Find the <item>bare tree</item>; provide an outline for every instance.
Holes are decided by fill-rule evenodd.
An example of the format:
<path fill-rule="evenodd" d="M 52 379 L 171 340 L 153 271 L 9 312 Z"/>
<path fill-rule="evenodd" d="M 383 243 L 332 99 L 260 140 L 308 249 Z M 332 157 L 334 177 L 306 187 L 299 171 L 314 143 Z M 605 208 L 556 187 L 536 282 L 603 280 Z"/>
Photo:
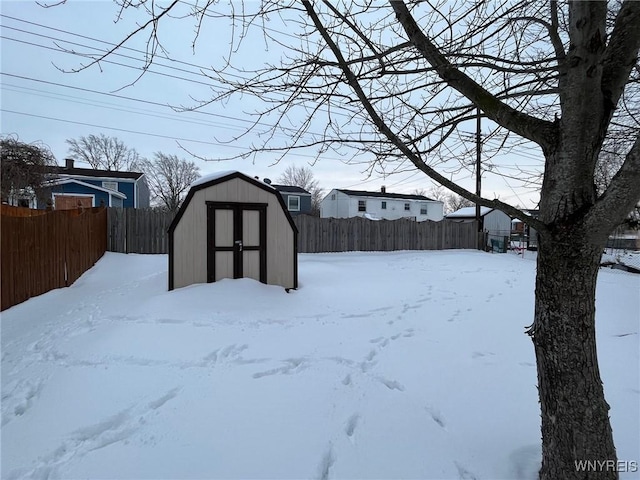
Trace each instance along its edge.
<path fill-rule="evenodd" d="M 336 7 L 330 0 L 293 2 L 262 0 L 223 10 L 221 4 L 207 1 L 192 10 L 197 30 L 217 20 L 234 24 L 234 34 L 226 61 L 210 76 L 213 85 L 221 85 L 206 104 L 239 96 L 254 96 L 265 103 L 249 132 L 261 134 L 244 156 L 281 150 L 283 156 L 297 149 L 317 147 L 319 159 L 329 149 L 352 149 L 354 161 L 368 162 L 370 172 L 388 173 L 415 168 L 460 196 L 478 204 L 499 209 L 537 229 L 539 239 L 534 318 L 529 330 L 536 356 L 542 426 L 542 479 L 618 478 L 615 467 L 596 472 L 577 472 L 575 460 L 601 459 L 611 466 L 617 459 L 597 358 L 595 331 L 595 290 L 600 258 L 609 233 L 627 216 L 640 197 L 639 89 L 640 1 L 461 2 L 440 0 L 429 2 L 347 2 Z M 523 142 L 536 145 L 544 159 L 538 219 L 500 200 L 479 197 L 452 181 L 451 173 L 471 165 L 474 147 L 466 141 L 478 111 L 490 127 L 487 136 L 497 140 L 494 153 Z M 620 135 L 628 140 L 622 164 L 601 194 L 595 188 L 595 168 L 604 146 Z M 254 28 L 261 28 L 265 45 L 286 50 L 277 64 L 267 62 L 250 72 L 236 55 L 257 47 L 243 44 Z M 178 13 L 179 1 L 164 8 L 147 8 L 151 18 L 133 29 L 129 38 L 149 29 L 148 52 L 158 51 L 160 33 L 157 25 Z M 121 2 L 122 8 L 147 2 Z"/>
<path fill-rule="evenodd" d="M 172 212 L 177 212 L 184 198 L 184 196 L 192 183 L 200 177 L 199 168 L 195 163 L 180 159 L 175 155 L 169 155 L 158 152 L 155 152 L 153 160 L 144 159 L 140 161 L 139 165 L 146 175 L 149 187 L 152 197 L 157 204 L 166 209 Z"/>
<path fill-rule="evenodd" d="M 322 199 L 323 189 L 319 187 L 319 183 L 314 177 L 312 170 L 307 167 L 296 167 L 295 164 L 287 167 L 283 173 L 276 179 L 277 183 L 284 185 L 301 187 L 311 193 L 311 215 L 320 216 L 320 203 Z"/>
<path fill-rule="evenodd" d="M 47 191 L 46 185 L 47 177 L 47 167 L 56 165 L 55 157 L 46 145 L 35 143 L 23 143 L 15 136 L 8 135 L 0 138 L 1 180 L 1 201 L 17 205 L 20 200 L 34 198 L 44 201 Z"/>
<path fill-rule="evenodd" d="M 425 191 L 424 195 L 434 200 L 440 201 L 444 203 L 446 201 L 446 197 L 447 193 L 445 188 L 440 185 L 436 186 L 431 186 L 428 190 L 420 189 L 420 191 Z M 418 191 L 418 189 L 415 190 Z"/>
<path fill-rule="evenodd" d="M 424 189 L 415 189 L 412 193 L 429 197 L 429 198 L 443 202 L 444 206 L 444 213 L 447 214 L 459 210 L 460 208 L 474 206 L 475 203 L 461 196 L 454 193 L 448 193 L 444 187 L 440 186 L 433 186 L 428 191 Z"/>
<path fill-rule="evenodd" d="M 139 160 L 139 156 L 135 149 L 127 147 L 122 141 L 115 137 L 111 137 L 101 134 L 98 136 L 91 134 L 86 137 L 82 136 L 78 139 L 67 139 L 66 141 L 69 145 L 69 153 L 71 158 L 88 163 L 94 169 L 100 169 L 112 171 L 126 170 L 131 170 L 136 167 Z"/>
<path fill-rule="evenodd" d="M 475 203 L 459 195 L 452 193 L 446 194 L 445 207 L 445 212 L 450 213 L 458 210 L 465 207 L 470 207 L 475 205 Z"/>

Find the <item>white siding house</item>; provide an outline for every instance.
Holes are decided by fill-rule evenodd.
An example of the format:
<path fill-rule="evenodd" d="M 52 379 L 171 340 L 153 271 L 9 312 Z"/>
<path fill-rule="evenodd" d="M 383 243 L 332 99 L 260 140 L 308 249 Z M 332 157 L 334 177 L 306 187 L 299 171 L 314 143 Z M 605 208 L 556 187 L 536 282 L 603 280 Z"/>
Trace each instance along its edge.
<path fill-rule="evenodd" d="M 406 218 L 418 221 L 439 221 L 443 219 L 443 202 L 430 199 L 422 195 L 388 193 L 383 186 L 380 192 L 375 192 L 340 189 L 332 189 L 321 202 L 321 218 L 339 218 L 363 217 L 375 220 L 385 219 L 390 220 Z"/>
<path fill-rule="evenodd" d="M 480 213 L 483 223 L 483 230 L 488 233 L 487 244 L 491 246 L 491 240 L 502 240 L 506 237 L 509 237 L 511 232 L 511 218 L 505 213 L 499 210 L 486 207 L 481 207 Z M 461 222 L 471 222 L 475 220 L 476 212 L 476 206 L 462 208 L 445 216 L 446 219 Z"/>

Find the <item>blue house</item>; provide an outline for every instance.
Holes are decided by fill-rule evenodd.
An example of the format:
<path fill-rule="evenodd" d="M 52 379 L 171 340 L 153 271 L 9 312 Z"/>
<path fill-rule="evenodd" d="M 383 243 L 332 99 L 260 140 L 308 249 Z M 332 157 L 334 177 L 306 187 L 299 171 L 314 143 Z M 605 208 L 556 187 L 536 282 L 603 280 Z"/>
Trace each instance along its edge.
<path fill-rule="evenodd" d="M 301 187 L 284 185 L 278 185 L 272 184 L 271 186 L 276 189 L 282 198 L 290 214 L 294 216 L 300 214 L 311 214 L 312 206 L 311 197 L 311 193 Z"/>
<path fill-rule="evenodd" d="M 100 170 L 85 168 L 75 168 L 73 159 L 67 159 L 64 167 L 59 166 L 49 167 L 48 172 L 50 179 L 47 184 L 51 197 L 45 202 L 40 201 L 39 208 L 46 207 L 50 199 L 52 206 L 56 209 L 68 209 L 80 207 L 94 207 L 101 206 L 131 208 L 149 208 L 150 198 L 149 190 L 144 173 Z"/>

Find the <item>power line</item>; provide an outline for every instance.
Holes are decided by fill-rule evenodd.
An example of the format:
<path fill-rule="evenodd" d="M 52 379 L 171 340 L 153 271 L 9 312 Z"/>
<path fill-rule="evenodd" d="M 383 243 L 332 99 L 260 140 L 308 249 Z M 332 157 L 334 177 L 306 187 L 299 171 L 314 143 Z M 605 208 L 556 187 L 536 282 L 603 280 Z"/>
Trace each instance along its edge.
<path fill-rule="evenodd" d="M 19 115 L 48 120 L 85 126 L 134 134 L 185 142 L 195 143 L 236 149 L 247 151 L 246 147 L 230 144 L 212 142 L 171 136 L 116 127 L 101 125 L 58 118 L 6 109 L 0 107 L 0 112 L 2 112 Z M 316 159 L 315 155 L 296 153 L 296 157 L 300 157 Z M 342 161 L 339 159 L 322 157 L 325 160 Z"/>
<path fill-rule="evenodd" d="M 169 74 L 155 71 L 148 68 L 130 65 L 106 59 L 103 59 L 99 62 L 114 65 L 135 70 L 139 70 L 145 74 L 151 74 L 202 85 L 209 87 L 211 87 L 210 83 Z M 26 41 L 4 36 L 2 35 L 0 39 L 8 40 L 27 45 L 36 47 L 85 58 L 93 58 L 88 54 L 84 54 L 77 52 L 69 51 L 61 48 L 57 48 Z M 93 47 L 84 47 L 88 49 Z M 200 75 L 204 77 L 201 73 Z"/>
<path fill-rule="evenodd" d="M 16 21 L 65 34 L 101 43 L 107 46 L 111 49 L 117 46 L 117 44 L 100 39 L 49 26 L 35 22 L 0 13 L 0 17 L 7 18 Z M 197 64 L 175 59 L 165 56 L 159 57 L 173 63 L 194 67 L 200 70 L 204 70 L 216 72 L 212 67 L 207 67 Z M 278 30 L 262 25 L 261 29 L 300 40 L 298 36 Z M 144 50 L 137 49 L 123 45 L 118 49 L 126 50 L 147 55 Z M 232 73 L 226 72 L 227 75 L 242 79 L 245 77 Z M 307 42 L 318 46 L 321 44 L 306 39 Z M 197 5 L 188 2 L 182 2 L 193 7 Z M 219 15 L 225 15 L 218 12 L 212 12 Z M 167 68 L 177 68 L 164 65 Z M 96 49 L 95 47 L 87 47 Z"/>
<path fill-rule="evenodd" d="M 223 146 L 231 148 L 243 149 L 244 147 L 211 142 L 200 140 L 175 137 L 165 135 L 139 131 L 128 129 L 107 126 L 75 121 L 71 120 L 45 116 L 25 112 L 21 112 L 0 108 L 2 112 L 31 117 L 79 125 L 105 129 L 154 137 L 186 142 L 217 146 Z"/>
<path fill-rule="evenodd" d="M 117 94 L 107 93 L 89 89 L 28 77 L 4 72 L 0 72 L 0 75 L 31 81 L 44 84 L 62 87 L 70 89 L 133 101 L 167 108 L 167 104 L 125 96 Z M 268 124 L 261 123 L 230 116 L 195 110 L 191 111 L 192 112 L 227 119 L 270 127 Z M 40 116 L 40 118 L 71 123 L 108 129 L 118 131 L 123 131 L 131 133 L 137 133 L 131 130 L 108 127 L 109 126 L 99 126 L 63 119 L 57 119 L 44 116 Z M 215 143 L 193 140 L 195 142 L 219 146 L 227 146 L 231 148 L 243 149 L 247 148 L 223 143 Z M 3 110 L 9 113 L 13 113 L 38 117 L 38 115 L 21 112 L 15 112 L 7 110 Z M 297 153 L 296 156 L 315 159 L 317 156 L 305 154 Z M 173 137 L 169 137 L 158 134 L 151 134 L 148 135 L 173 139 Z M 322 157 L 328 160 L 343 161 L 335 158 Z M 294 129 L 283 127 L 279 127 L 283 130 L 295 131 Z M 142 131 L 140 134 L 145 135 Z M 279 135 L 287 135 L 283 133 Z"/>
<path fill-rule="evenodd" d="M 183 118 L 177 115 L 169 115 L 156 112 L 146 109 L 139 109 L 121 108 L 117 105 L 112 103 L 96 101 L 92 101 L 87 99 L 80 99 L 67 95 L 4 83 L 0 86 L 6 90 L 33 95 L 56 100 L 107 109 L 152 117 L 197 125 L 231 129 L 235 128 L 241 131 L 245 131 L 240 127 L 234 127 L 228 124 L 200 121 L 191 119 Z"/>
<path fill-rule="evenodd" d="M 0 75 L 31 81 L 54 86 L 65 88 L 111 97 L 167 108 L 171 108 L 168 104 L 149 100 L 145 100 L 137 98 L 113 93 L 103 92 L 96 90 L 43 80 L 4 72 L 0 72 Z M 188 112 L 217 117 L 228 120 L 230 120 L 263 126 L 270 127 L 268 124 L 244 119 L 237 117 L 198 110 L 187 110 Z M 280 127 L 286 130 L 296 131 L 296 130 L 284 127 Z"/>
<path fill-rule="evenodd" d="M 72 45 L 95 50 L 100 54 L 107 54 L 109 50 L 102 50 L 96 47 L 64 39 L 4 25 L 3 29 L 13 30 L 18 32 Z M 172 59 L 165 56 L 155 56 L 154 58 L 166 59 L 171 62 L 183 64 L 197 68 L 201 72 L 195 72 L 194 71 L 163 64 L 164 63 L 154 62 L 155 65 L 174 70 L 195 75 L 203 76 L 202 70 L 208 70 L 215 72 L 211 67 L 204 67 L 199 65 Z M 5 17 L 14 20 L 22 22 L 74 36 L 105 44 L 111 47 L 116 47 L 116 45 L 102 40 L 47 26 L 1 14 L 0 17 Z M 145 63 L 145 60 L 140 58 L 127 55 L 114 51 L 109 56 L 117 56 Z M 123 46 L 120 49 L 131 51 L 145 55 L 149 55 L 145 51 Z M 86 54 L 82 54 L 63 49 L 60 49 L 61 52 L 84 56 L 89 56 Z M 35 44 L 35 46 L 48 47 Z"/>

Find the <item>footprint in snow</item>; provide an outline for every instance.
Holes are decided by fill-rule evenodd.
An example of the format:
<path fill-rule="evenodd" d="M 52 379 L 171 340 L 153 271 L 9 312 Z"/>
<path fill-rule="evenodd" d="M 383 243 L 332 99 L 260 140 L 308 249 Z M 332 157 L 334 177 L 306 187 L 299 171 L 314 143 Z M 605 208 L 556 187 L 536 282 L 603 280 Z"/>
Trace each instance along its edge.
<path fill-rule="evenodd" d="M 468 470 L 461 464 L 455 461 L 454 462 L 454 463 L 458 471 L 458 479 L 463 480 L 478 480 L 478 477 L 472 472 Z"/>
<path fill-rule="evenodd" d="M 302 358 L 293 358 L 284 360 L 287 364 L 284 366 L 265 371 L 253 373 L 252 378 L 257 379 L 268 376 L 279 374 L 286 374 L 297 373 L 306 368 L 307 364 L 306 359 Z"/>
<path fill-rule="evenodd" d="M 360 416 L 357 414 L 353 414 L 347 421 L 345 428 L 345 433 L 353 443 L 353 438 Z"/>
<path fill-rule="evenodd" d="M 319 471 L 318 480 L 328 480 L 331 467 L 332 467 L 335 462 L 335 457 L 333 452 L 333 448 L 330 443 L 329 446 L 322 458 L 319 467 Z"/>
<path fill-rule="evenodd" d="M 383 377 L 379 377 L 378 380 L 389 389 L 392 390 L 404 391 L 405 387 L 399 382 L 394 380 L 390 380 Z"/>
<path fill-rule="evenodd" d="M 7 394 L 3 392 L 2 401 L 3 405 L 2 426 L 4 426 L 16 417 L 24 415 L 32 406 L 34 402 L 39 396 L 44 384 L 44 380 L 40 379 L 36 383 L 19 381 L 12 392 Z"/>
<path fill-rule="evenodd" d="M 39 464 L 35 465 L 31 470 L 27 471 L 23 468 L 9 472 L 7 478 L 57 478 L 60 467 L 79 459 L 94 451 L 122 441 L 127 442 L 129 438 L 144 426 L 147 422 L 146 418 L 151 412 L 155 412 L 176 396 L 181 388 L 173 388 L 158 398 L 149 402 L 143 406 L 132 406 L 117 413 L 101 422 L 78 429 L 49 455 L 39 458 Z"/>
<path fill-rule="evenodd" d="M 446 428 L 446 424 L 441 413 L 436 409 L 430 406 L 425 407 L 425 408 L 431 417 L 433 421 L 437 424 L 442 428 Z"/>

